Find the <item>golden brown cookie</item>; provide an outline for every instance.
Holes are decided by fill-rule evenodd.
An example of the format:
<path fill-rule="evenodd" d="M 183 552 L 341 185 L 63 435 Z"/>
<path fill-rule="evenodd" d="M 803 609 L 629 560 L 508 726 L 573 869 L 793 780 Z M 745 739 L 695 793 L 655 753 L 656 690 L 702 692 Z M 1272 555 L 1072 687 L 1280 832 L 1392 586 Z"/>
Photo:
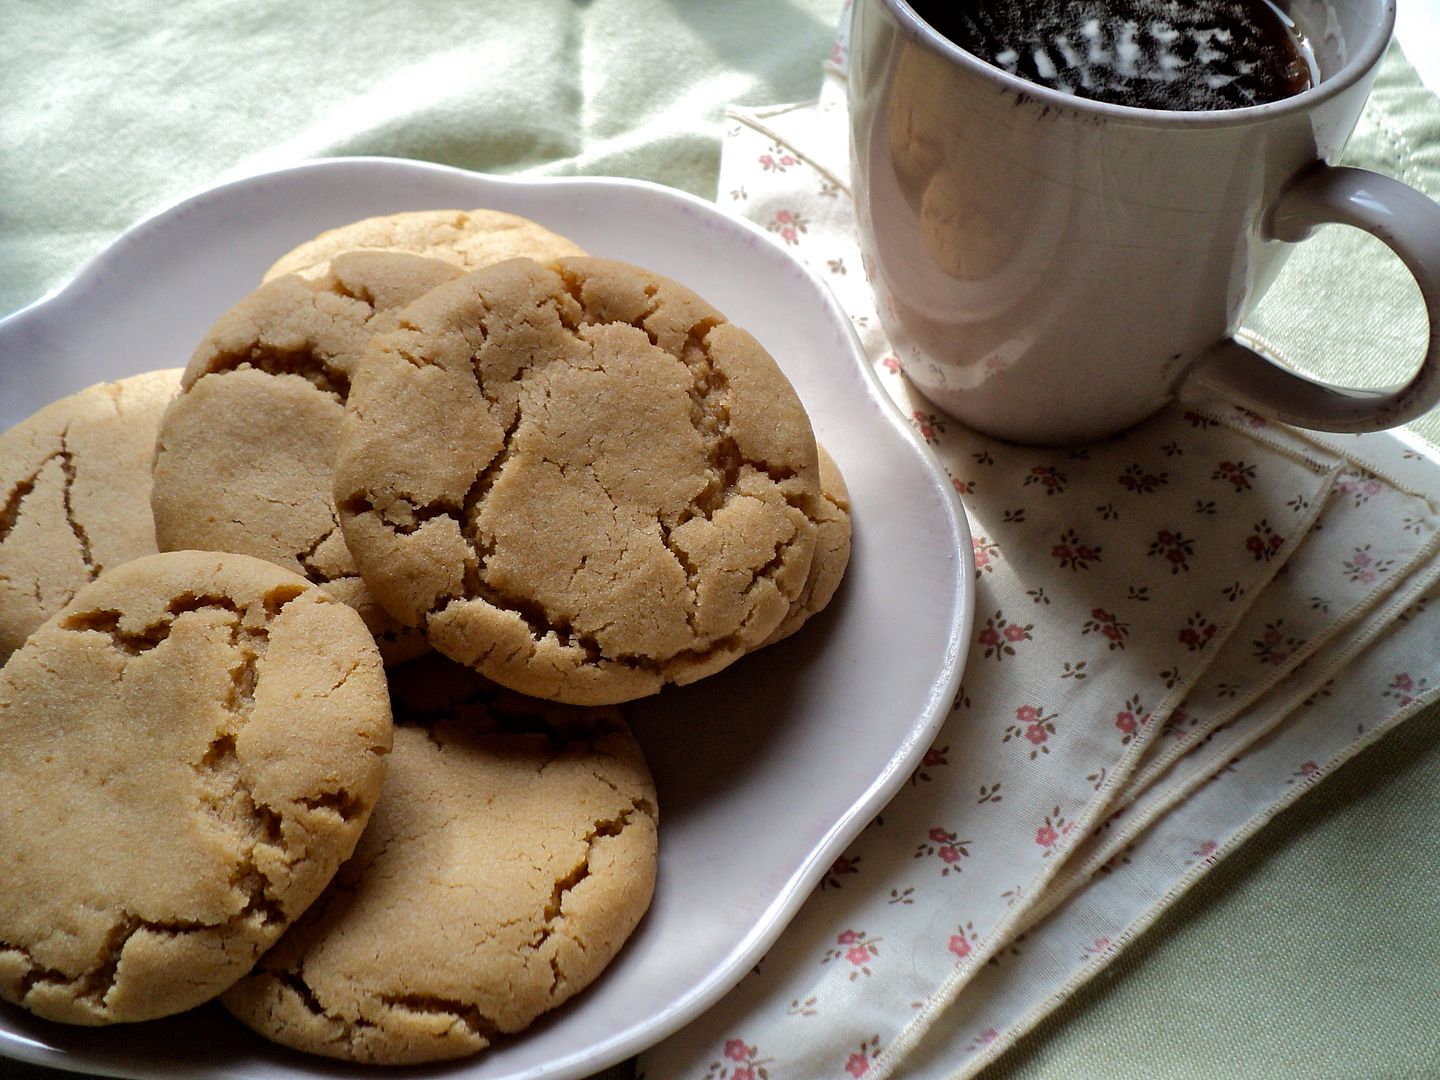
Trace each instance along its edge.
<path fill-rule="evenodd" d="M 180 369 L 167 369 L 96 385 L 55 402 L 0 435 L 0 663 L 51 615 L 65 605 L 78 589 L 106 569 L 157 550 L 150 509 L 151 461 L 159 418 L 179 386 Z"/>
<path fill-rule="evenodd" d="M 359 845 L 327 892 L 222 1000 L 234 1015 L 266 1037 L 295 1049 L 364 1063 L 405 1064 L 459 1057 L 482 1050 L 500 1033 L 514 1033 L 589 984 L 619 950 L 649 905 L 657 867 L 655 790 L 639 748 L 615 710 L 581 710 L 513 695 L 433 653 L 390 672 L 397 728 L 384 794 Z"/>
<path fill-rule="evenodd" d="M 441 286 L 405 309 L 400 328 L 374 338 L 350 395 L 336 463 L 336 501 L 345 538 L 373 595 L 401 623 L 421 626 L 437 650 L 522 693 L 579 704 L 615 703 L 717 672 L 770 634 L 799 596 L 811 566 L 820 500 L 815 440 L 803 407 L 777 365 L 755 340 L 686 288 L 640 268 L 601 259 L 575 258 L 544 267 L 525 259 L 502 263 Z"/>
<path fill-rule="evenodd" d="M 495 210 L 477 209 L 469 211 L 453 210 L 414 211 L 369 218 L 322 233 L 283 256 L 264 275 L 265 282 L 291 272 L 309 276 L 324 272 L 330 259 L 344 251 L 366 249 L 398 251 L 438 258 L 469 271 L 514 257 L 528 257 L 543 261 L 585 253 L 578 245 L 529 219 Z"/>
<path fill-rule="evenodd" d="M 800 595 L 792 604 L 788 615 L 761 645 L 768 645 L 788 637 L 800 628 L 809 618 L 827 606 L 838 588 L 848 565 L 851 548 L 851 526 L 849 493 L 840 470 L 823 446 L 819 446 L 819 472 L 822 498 L 817 524 L 816 548 L 810 571 Z"/>
<path fill-rule="evenodd" d="M 200 549 L 237 552 L 268 560 L 309 578 L 361 612 L 390 663 L 424 652 L 424 637 L 395 623 L 369 598 L 338 528 L 331 495 L 335 444 L 351 380 L 371 334 L 395 326 L 399 309 L 432 288 L 461 274 L 452 264 L 400 253 L 358 252 L 338 256 L 327 271 L 311 280 L 289 275 L 262 286 L 221 317 L 202 341 L 184 372 L 181 392 L 165 413 L 155 448 L 153 504 L 156 538 L 161 550 Z"/>
<path fill-rule="evenodd" d="M 210 999 L 240 978 L 322 890 L 357 842 L 382 784 L 392 731 L 385 679 L 375 645 L 355 612 L 294 574 L 249 556 L 179 551 L 145 557 L 108 570 L 33 634 L 0 672 L 0 997 L 50 1019 L 82 1024 L 137 1021 L 178 1012 Z"/>

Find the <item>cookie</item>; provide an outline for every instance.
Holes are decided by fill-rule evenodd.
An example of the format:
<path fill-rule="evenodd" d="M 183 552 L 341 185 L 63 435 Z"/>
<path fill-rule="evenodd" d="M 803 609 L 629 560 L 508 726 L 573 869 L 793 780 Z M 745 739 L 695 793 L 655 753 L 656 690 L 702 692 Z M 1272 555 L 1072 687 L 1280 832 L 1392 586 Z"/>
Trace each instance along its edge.
<path fill-rule="evenodd" d="M 363 249 L 399 251 L 436 258 L 472 270 L 514 257 L 529 257 L 541 261 L 586 254 L 577 244 L 523 217 L 493 210 L 477 209 L 469 211 L 453 210 L 414 211 L 369 218 L 323 233 L 281 257 L 264 275 L 265 282 L 291 272 L 309 276 L 325 272 L 327 262 L 343 251 Z"/>
<path fill-rule="evenodd" d="M 361 613 L 391 663 L 425 652 L 423 636 L 392 621 L 367 593 L 338 528 L 331 493 L 335 446 L 349 385 L 371 333 L 395 326 L 399 308 L 461 272 L 449 263 L 403 254 L 359 251 L 338 256 L 324 273 L 310 280 L 291 275 L 263 285 L 222 316 L 199 345 L 183 375 L 180 393 L 164 414 L 155 446 L 153 505 L 156 539 L 161 550 L 199 549 L 236 552 L 266 559 L 320 584 Z"/>
<path fill-rule="evenodd" d="M 355 846 L 380 790 L 392 733 L 385 678 L 374 643 L 355 612 L 289 571 L 247 556 L 201 552 L 149 555 L 107 571 L 36 631 L 0 671 L 0 895 L 0 997 L 50 1019 L 89 1025 L 144 1020 L 185 1010 L 213 997 L 240 978 L 322 890 Z"/>
<path fill-rule="evenodd" d="M 442 285 L 406 309 L 399 329 L 374 337 L 350 395 L 336 462 L 336 503 L 345 538 L 375 599 L 403 624 L 422 627 L 438 651 L 521 693 L 577 704 L 614 704 L 718 671 L 770 635 L 798 598 L 810 569 L 821 502 L 814 434 L 794 389 L 758 342 L 685 287 L 639 268 L 603 259 L 574 258 L 548 266 L 514 259 Z"/>
<path fill-rule="evenodd" d="M 799 596 L 792 604 L 788 615 L 761 645 L 769 645 L 792 635 L 813 615 L 824 609 L 837 591 L 849 562 L 851 547 L 851 526 L 849 493 L 840 470 L 823 446 L 819 446 L 819 472 L 822 498 L 817 525 L 816 549 L 809 574 Z"/>
<path fill-rule="evenodd" d="M 396 737 L 384 794 L 359 845 L 329 890 L 221 1001 L 235 1016 L 267 1038 L 302 1051 L 365 1063 L 411 1064 L 469 1055 L 486 1047 L 497 1035 L 515 1033 L 589 984 L 614 956 L 648 907 L 657 871 L 655 790 L 640 750 L 616 711 L 575 709 L 508 694 L 463 668 L 433 655 L 391 671 Z"/>
<path fill-rule="evenodd" d="M 0 435 L 0 665 L 35 630 L 103 570 L 158 550 L 150 512 L 151 460 L 159 418 L 179 386 L 179 369 L 168 369 L 96 385 L 55 402 Z"/>

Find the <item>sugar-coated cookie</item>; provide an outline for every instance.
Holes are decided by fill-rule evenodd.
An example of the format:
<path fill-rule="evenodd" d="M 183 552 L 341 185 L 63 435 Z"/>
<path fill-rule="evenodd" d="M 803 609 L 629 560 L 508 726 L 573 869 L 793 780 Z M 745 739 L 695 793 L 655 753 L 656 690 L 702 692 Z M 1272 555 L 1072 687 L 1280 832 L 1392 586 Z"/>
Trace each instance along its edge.
<path fill-rule="evenodd" d="M 442 285 L 405 309 L 399 328 L 374 338 L 352 388 L 336 461 L 336 503 L 345 537 L 371 593 L 399 622 L 420 627 L 437 650 L 522 693 L 579 704 L 615 703 L 717 672 L 770 635 L 799 597 L 811 567 L 821 500 L 815 440 L 806 414 L 790 383 L 759 343 L 688 289 L 643 269 L 608 260 L 576 257 L 547 266 L 513 259 Z"/>
<path fill-rule="evenodd" d="M 296 575 L 257 558 L 206 551 L 149 555 L 105 572 L 29 638 L 0 673 L 0 997 L 50 1019 L 85 1024 L 144 1020 L 185 1010 L 213 997 L 240 978 L 322 890 L 354 847 L 379 794 L 392 737 L 386 681 L 374 643 L 356 612 Z"/>
<path fill-rule="evenodd" d="M 49 617 L 65 605 L 77 591 L 105 569 L 156 551 L 156 539 L 150 511 L 151 461 L 159 418 L 179 387 L 180 369 L 167 369 L 93 386 L 53 403 L 0 435 L 0 663 Z"/>
<path fill-rule="evenodd" d="M 302 1051 L 367 1063 L 410 1064 L 475 1054 L 500 1034 L 514 1033 L 589 984 L 621 947 L 649 905 L 657 867 L 655 790 L 639 748 L 614 709 L 583 710 L 514 695 L 433 654 L 389 672 L 397 728 L 384 794 L 360 843 L 327 892 L 221 1001 L 235 1016 L 266 1037 Z"/>
<path fill-rule="evenodd" d="M 359 610 L 376 637 L 386 661 L 400 661 L 426 650 L 422 635 L 397 624 L 368 596 L 338 528 L 331 493 L 335 445 L 350 383 L 371 334 L 393 327 L 401 307 L 462 271 L 449 263 L 401 253 L 357 252 L 340 255 L 316 278 L 285 276 L 265 284 L 223 315 L 202 340 L 184 373 L 181 392 L 164 414 L 155 449 L 153 504 L 156 538 L 161 550 L 202 549 L 236 552 L 261 557 L 307 577 Z"/>
<path fill-rule="evenodd" d="M 817 524 L 816 548 L 809 575 L 799 597 L 792 604 L 787 616 L 762 644 L 771 644 L 792 635 L 813 615 L 824 609 L 837 591 L 849 562 L 851 547 L 851 526 L 849 493 L 840 470 L 823 446 L 819 446 L 819 471 L 822 497 Z"/>
<path fill-rule="evenodd" d="M 469 271 L 514 257 L 527 257 L 542 261 L 586 253 L 577 244 L 524 217 L 489 209 L 413 211 L 369 218 L 327 231 L 281 257 L 265 274 L 265 282 L 291 272 L 309 276 L 326 271 L 328 261 L 341 252 L 362 249 L 399 251 L 441 259 Z"/>

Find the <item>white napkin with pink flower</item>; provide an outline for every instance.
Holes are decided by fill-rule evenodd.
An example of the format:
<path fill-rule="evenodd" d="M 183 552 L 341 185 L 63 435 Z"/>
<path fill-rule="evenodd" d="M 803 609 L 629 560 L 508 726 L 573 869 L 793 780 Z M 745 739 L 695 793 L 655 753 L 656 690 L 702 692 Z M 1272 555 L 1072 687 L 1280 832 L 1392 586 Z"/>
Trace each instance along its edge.
<path fill-rule="evenodd" d="M 901 793 L 832 866 L 813 896 L 765 959 L 718 1006 L 641 1058 L 641 1074 L 659 1080 L 795 1080 L 800 1077 L 971 1076 L 1098 971 L 1195 880 L 1276 813 L 1375 739 L 1440 696 L 1440 466 L 1422 444 L 1393 436 L 1310 437 L 1218 402 L 1177 404 L 1119 438 L 1060 451 L 1011 446 L 970 433 L 913 392 L 880 328 L 858 254 L 848 180 L 842 36 L 819 102 L 731 112 L 717 201 L 767 228 L 836 291 L 891 396 L 936 453 L 966 505 L 973 535 L 977 609 L 965 679 L 944 727 Z"/>

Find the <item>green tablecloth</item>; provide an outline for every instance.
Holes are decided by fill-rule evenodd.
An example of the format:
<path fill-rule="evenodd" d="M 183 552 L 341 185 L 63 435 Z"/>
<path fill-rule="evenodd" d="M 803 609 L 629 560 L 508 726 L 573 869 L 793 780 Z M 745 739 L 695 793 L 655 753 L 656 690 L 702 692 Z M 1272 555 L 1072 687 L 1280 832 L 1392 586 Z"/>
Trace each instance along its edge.
<path fill-rule="evenodd" d="M 797 100 L 815 94 L 841 0 L 530 0 L 526 3 L 421 0 L 408 4 L 206 0 L 186 5 L 16 2 L 7 6 L 0 47 L 0 314 L 11 312 L 61 284 L 124 228 L 152 209 L 219 180 L 310 157 L 363 153 L 411 157 L 493 172 L 593 173 L 641 177 L 713 195 L 723 106 Z M 1439 711 L 1431 709 L 1379 744 L 1274 822 L 1174 908 L 1141 942 L 991 1070 L 1014 1077 L 1179 1076 L 1440 1076 L 1440 908 Z M 1382 296 L 1346 343 L 1299 343 L 1297 357 L 1335 377 L 1397 376 L 1412 359 L 1402 346 L 1416 334 L 1412 305 L 1399 278 L 1362 286 Z M 1406 68 L 1393 68 L 1407 138 L 1368 147 L 1395 174 L 1440 185 L 1440 114 Z M 1329 274 L 1357 239 L 1339 239 L 1294 261 L 1287 286 L 1352 297 L 1355 289 Z M 1261 313 L 1261 328 L 1284 343 L 1303 336 L 1303 323 L 1278 307 Z M 33 1073 L 0 1065 L 5 1076 Z"/>

